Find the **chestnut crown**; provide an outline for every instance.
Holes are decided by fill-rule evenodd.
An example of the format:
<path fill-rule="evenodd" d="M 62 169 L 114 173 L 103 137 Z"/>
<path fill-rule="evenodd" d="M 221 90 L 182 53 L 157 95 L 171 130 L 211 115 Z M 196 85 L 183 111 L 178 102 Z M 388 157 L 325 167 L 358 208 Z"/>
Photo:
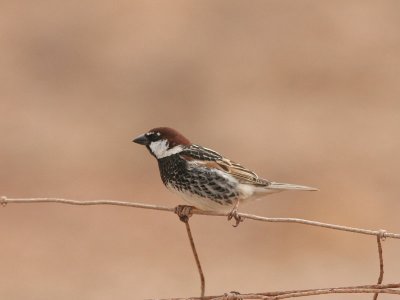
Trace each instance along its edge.
<path fill-rule="evenodd" d="M 180 133 L 174 129 L 167 127 L 158 127 L 150 130 L 134 139 L 133 142 L 146 146 L 152 155 L 153 155 L 158 159 L 180 152 L 184 146 L 191 145 L 191 142 Z"/>

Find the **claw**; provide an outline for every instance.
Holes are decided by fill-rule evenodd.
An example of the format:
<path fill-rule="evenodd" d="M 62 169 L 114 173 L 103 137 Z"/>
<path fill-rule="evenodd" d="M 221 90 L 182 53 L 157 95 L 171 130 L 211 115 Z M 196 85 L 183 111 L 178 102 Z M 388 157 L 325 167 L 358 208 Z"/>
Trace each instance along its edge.
<path fill-rule="evenodd" d="M 238 227 L 240 223 L 244 221 L 244 218 L 238 214 L 237 208 L 235 207 L 228 215 L 228 221 L 232 219 L 232 218 L 237 222 L 233 225 L 231 226 L 235 227 Z"/>
<path fill-rule="evenodd" d="M 178 216 L 181 221 L 186 223 L 193 214 L 192 211 L 194 208 L 193 206 L 183 205 L 179 205 L 175 207 L 175 211 L 174 211 Z"/>
<path fill-rule="evenodd" d="M 235 291 L 232 291 L 228 293 L 224 293 L 224 298 L 222 299 L 227 300 L 243 300 L 243 298 L 239 295 L 241 295 L 240 293 Z"/>

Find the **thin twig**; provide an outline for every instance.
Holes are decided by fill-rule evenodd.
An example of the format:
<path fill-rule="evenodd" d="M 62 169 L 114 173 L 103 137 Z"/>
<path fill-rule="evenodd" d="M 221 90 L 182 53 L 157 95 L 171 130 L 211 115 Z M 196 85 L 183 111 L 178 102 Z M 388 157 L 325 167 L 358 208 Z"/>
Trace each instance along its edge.
<path fill-rule="evenodd" d="M 159 300 L 224 300 L 228 299 L 232 300 L 237 299 L 253 299 L 274 300 L 298 297 L 312 296 L 326 294 L 331 294 L 340 293 L 344 294 L 359 293 L 385 293 L 389 294 L 400 295 L 400 291 L 394 288 L 400 288 L 400 283 L 393 283 L 395 284 L 375 285 L 369 285 L 355 286 L 345 287 L 327 288 L 317 289 L 295 290 L 286 291 L 268 292 L 259 293 L 241 294 L 233 295 L 235 294 L 230 294 L 228 298 L 227 294 L 221 295 L 208 296 L 201 298 L 196 297 L 184 298 L 170 298 L 156 299 Z"/>
<path fill-rule="evenodd" d="M 73 200 L 58 198 L 9 198 L 2 196 L 0 202 L 1 204 L 5 205 L 9 203 L 58 203 L 74 205 L 109 205 L 130 207 L 147 209 L 164 211 L 175 212 L 174 208 L 149 204 L 137 203 L 124 201 L 102 200 L 85 201 Z M 352 232 L 361 234 L 379 236 L 382 238 L 391 238 L 400 239 L 400 234 L 396 233 L 384 232 L 381 230 L 372 230 L 356 228 L 346 226 L 331 224 L 296 218 L 272 218 L 243 213 L 238 213 L 238 216 L 249 219 L 266 222 L 294 223 L 320 227 L 343 231 Z M 209 212 L 196 209 L 193 209 L 192 214 L 215 216 L 228 216 L 228 213 Z"/>
<path fill-rule="evenodd" d="M 332 288 L 274 292 L 245 294 L 235 296 L 229 295 L 229 299 L 239 299 L 243 298 L 250 299 L 256 299 L 273 300 L 288 298 L 326 294 L 339 293 L 374 293 L 374 300 L 379 293 L 386 293 L 400 295 L 400 291 L 393 288 L 400 288 L 400 283 L 382 285 L 383 275 L 383 260 L 381 240 L 385 238 L 393 238 L 400 239 L 400 234 L 387 232 L 383 230 L 370 230 L 313 221 L 295 218 L 270 218 L 254 215 L 242 213 L 238 213 L 239 217 L 266 222 L 272 222 L 295 223 L 326 228 L 369 235 L 373 235 L 377 237 L 378 248 L 380 263 L 380 274 L 377 285 Z M 9 203 L 58 203 L 74 205 L 110 205 L 149 209 L 162 211 L 175 212 L 175 208 L 166 207 L 149 204 L 136 203 L 120 201 L 106 200 L 82 201 L 58 198 L 8 198 L 4 196 L 0 198 L 0 204 L 4 206 Z M 204 277 L 191 232 L 188 220 L 186 220 L 185 224 L 200 276 L 201 280 L 201 297 L 183 298 L 171 298 L 163 300 L 184 300 L 188 299 L 195 300 L 217 300 L 228 299 L 227 294 L 218 296 L 210 296 L 204 297 L 205 283 Z M 229 214 L 202 211 L 192 208 L 191 213 L 200 215 L 221 216 L 226 216 Z"/>
<path fill-rule="evenodd" d="M 180 205 L 176 207 L 175 207 L 174 211 L 178 216 L 180 220 L 180 221 L 184 222 L 189 240 L 191 247 L 196 263 L 198 271 L 200 277 L 201 287 L 201 296 L 199 297 L 203 298 L 205 294 L 205 278 L 202 269 L 198 254 L 196 249 L 193 237 L 189 223 L 189 218 L 193 215 L 192 212 L 194 208 L 195 207 L 191 206 Z"/>
<path fill-rule="evenodd" d="M 205 279 L 204 274 L 202 270 L 201 264 L 199 258 L 195 245 L 188 220 L 184 221 L 186 228 L 188 236 L 192 250 L 196 263 L 200 278 L 201 284 L 201 295 L 200 299 L 202 299 L 204 297 L 205 293 Z"/>
<path fill-rule="evenodd" d="M 56 203 L 72 205 L 83 205 L 83 206 L 87 205 L 91 206 L 92 205 L 102 205 L 123 206 L 137 208 L 174 212 L 174 208 L 167 207 L 150 204 L 138 203 L 130 202 L 126 201 L 104 200 L 93 200 L 87 201 L 75 200 L 59 198 L 7 198 L 6 196 L 2 196 L 0 202 L 4 206 L 10 203 L 22 204 L 37 203 Z"/>
<path fill-rule="evenodd" d="M 383 280 L 384 272 L 383 252 L 382 248 L 381 239 L 383 239 L 379 236 L 377 236 L 377 241 L 379 257 L 380 267 L 380 272 L 378 280 L 378 284 L 381 284 Z M 377 300 L 379 293 L 375 293 L 373 299 L 373 300 Z"/>
<path fill-rule="evenodd" d="M 342 294 L 367 293 L 380 293 L 395 294 L 400 295 L 400 291 L 391 289 L 377 289 L 361 288 L 351 289 L 334 288 L 330 289 L 324 289 L 312 291 L 295 293 L 291 294 L 287 294 L 271 297 L 267 296 L 258 299 L 274 300 L 291 298 L 298 297 L 313 296 L 327 294 L 331 294 L 338 293 Z"/>

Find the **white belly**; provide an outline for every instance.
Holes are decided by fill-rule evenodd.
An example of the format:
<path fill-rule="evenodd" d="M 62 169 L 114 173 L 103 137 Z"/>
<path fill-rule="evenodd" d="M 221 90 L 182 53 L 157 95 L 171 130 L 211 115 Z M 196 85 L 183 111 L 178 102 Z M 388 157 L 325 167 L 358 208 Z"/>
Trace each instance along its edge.
<path fill-rule="evenodd" d="M 218 202 L 211 199 L 187 192 L 180 191 L 175 189 L 171 186 L 167 186 L 168 189 L 182 198 L 190 205 L 202 210 L 209 211 L 226 212 L 230 212 L 233 208 L 237 200 L 239 200 L 239 204 L 243 204 L 249 201 L 257 199 L 264 196 L 269 192 L 267 190 L 263 189 L 259 191 L 253 186 L 245 184 L 239 184 L 238 187 L 239 195 L 237 199 L 232 199 L 232 203 L 224 202 L 221 204 Z"/>
<path fill-rule="evenodd" d="M 232 204 L 226 202 L 222 202 L 225 204 L 221 204 L 208 198 L 202 197 L 198 195 L 187 192 L 180 191 L 173 188 L 169 186 L 167 186 L 168 189 L 182 198 L 190 205 L 202 210 L 207 211 L 227 212 L 231 211 L 234 206 L 235 202 L 234 200 Z M 223 201 L 225 200 L 220 200 Z"/>

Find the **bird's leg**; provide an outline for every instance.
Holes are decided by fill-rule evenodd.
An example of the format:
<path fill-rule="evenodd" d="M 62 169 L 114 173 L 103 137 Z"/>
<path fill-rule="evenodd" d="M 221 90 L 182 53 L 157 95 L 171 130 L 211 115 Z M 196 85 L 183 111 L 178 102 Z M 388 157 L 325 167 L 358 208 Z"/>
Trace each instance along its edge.
<path fill-rule="evenodd" d="M 175 207 L 175 211 L 174 212 L 178 215 L 180 220 L 183 222 L 188 222 L 189 218 L 193 215 L 192 211 L 194 208 L 193 206 L 183 205 L 179 205 Z"/>
<path fill-rule="evenodd" d="M 232 210 L 231 211 L 228 215 L 228 220 L 232 220 L 230 219 L 234 218 L 236 222 L 236 224 L 232 226 L 234 227 L 237 227 L 240 223 L 244 221 L 244 218 L 238 215 L 238 213 L 239 199 L 237 199 L 235 204 Z"/>
<path fill-rule="evenodd" d="M 243 298 L 239 295 L 241 295 L 240 293 L 235 291 L 232 291 L 228 293 L 224 293 L 224 298 L 222 299 L 227 300 L 243 300 Z"/>

